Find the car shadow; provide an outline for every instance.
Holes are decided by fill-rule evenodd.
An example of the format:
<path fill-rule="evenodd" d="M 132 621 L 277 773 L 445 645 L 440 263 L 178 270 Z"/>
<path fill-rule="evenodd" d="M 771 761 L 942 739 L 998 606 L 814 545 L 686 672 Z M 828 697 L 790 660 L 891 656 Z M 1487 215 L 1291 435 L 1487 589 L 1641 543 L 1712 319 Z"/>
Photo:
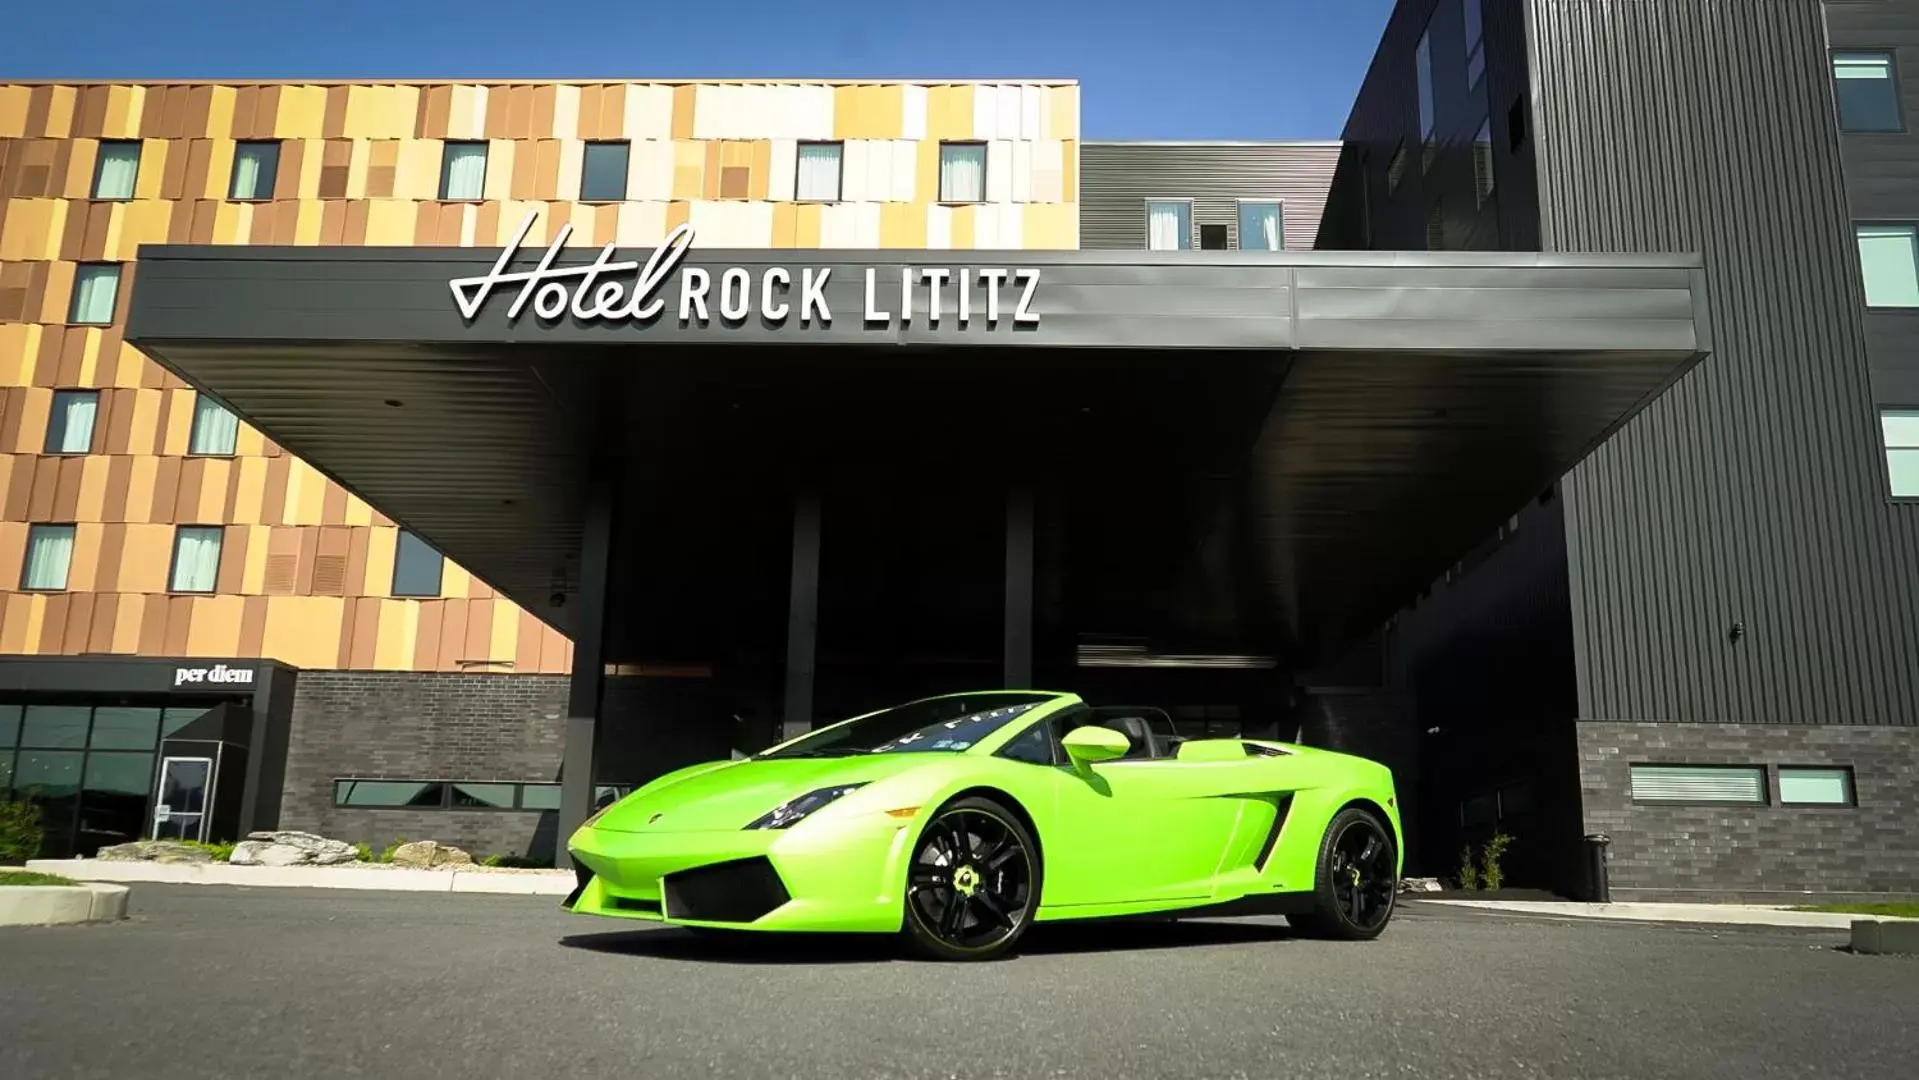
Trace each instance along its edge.
<path fill-rule="evenodd" d="M 669 926 L 637 930 L 570 935 L 559 940 L 563 947 L 602 953 L 701 963 L 762 965 L 886 963 L 916 961 L 897 936 L 881 934 L 751 933 L 709 936 Z M 1294 940 L 1298 935 L 1280 920 L 1173 920 L 1169 921 L 1118 920 L 1036 926 L 1022 939 L 1017 953 L 1006 960 L 1031 957 L 1275 943 Z"/>

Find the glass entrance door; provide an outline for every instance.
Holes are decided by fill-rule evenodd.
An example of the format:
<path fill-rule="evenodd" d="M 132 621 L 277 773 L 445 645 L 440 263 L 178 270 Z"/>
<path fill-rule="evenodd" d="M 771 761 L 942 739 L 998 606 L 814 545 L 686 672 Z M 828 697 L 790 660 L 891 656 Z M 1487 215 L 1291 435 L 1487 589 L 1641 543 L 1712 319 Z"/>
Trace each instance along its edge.
<path fill-rule="evenodd" d="M 204 757 L 167 757 L 162 761 L 152 832 L 153 839 L 205 841 L 214 760 Z"/>

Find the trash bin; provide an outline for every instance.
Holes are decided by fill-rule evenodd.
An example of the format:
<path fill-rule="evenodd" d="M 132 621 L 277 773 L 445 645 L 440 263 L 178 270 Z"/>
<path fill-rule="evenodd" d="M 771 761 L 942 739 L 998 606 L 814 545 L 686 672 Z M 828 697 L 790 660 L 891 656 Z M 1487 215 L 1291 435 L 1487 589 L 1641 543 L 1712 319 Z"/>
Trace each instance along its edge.
<path fill-rule="evenodd" d="M 1608 849 L 1612 839 L 1607 835 L 1602 833 L 1586 834 L 1584 840 L 1591 902 L 1610 903 L 1610 894 L 1608 860 Z"/>

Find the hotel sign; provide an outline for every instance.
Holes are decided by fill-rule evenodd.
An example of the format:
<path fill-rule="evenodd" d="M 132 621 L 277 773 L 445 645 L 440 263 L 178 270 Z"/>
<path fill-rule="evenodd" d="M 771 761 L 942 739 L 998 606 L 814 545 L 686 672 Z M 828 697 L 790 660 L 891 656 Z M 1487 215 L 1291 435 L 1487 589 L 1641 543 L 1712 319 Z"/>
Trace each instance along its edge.
<path fill-rule="evenodd" d="M 556 321 L 569 317 L 584 323 L 651 323 L 672 312 L 681 326 L 738 325 L 754 318 L 770 326 L 831 327 L 837 314 L 828 303 L 827 286 L 833 275 L 847 267 L 805 266 L 795 271 L 783 266 L 706 268 L 682 265 L 694 241 L 690 223 L 675 227 L 644 261 L 615 261 L 616 245 L 606 244 L 592 264 L 556 266 L 573 225 L 563 224 L 533 269 L 509 270 L 538 215 L 537 211 L 527 217 L 487 274 L 451 280 L 448 284 L 463 320 L 474 321 L 496 290 L 512 292 L 506 319 L 516 321 L 530 309 L 539 320 Z M 930 326 L 971 324 L 1037 326 L 1041 318 L 1033 305 L 1040 277 L 1038 268 L 865 267 L 863 273 L 862 324 L 873 329 L 904 327 L 920 316 Z M 665 287 L 678 270 L 677 287 Z"/>

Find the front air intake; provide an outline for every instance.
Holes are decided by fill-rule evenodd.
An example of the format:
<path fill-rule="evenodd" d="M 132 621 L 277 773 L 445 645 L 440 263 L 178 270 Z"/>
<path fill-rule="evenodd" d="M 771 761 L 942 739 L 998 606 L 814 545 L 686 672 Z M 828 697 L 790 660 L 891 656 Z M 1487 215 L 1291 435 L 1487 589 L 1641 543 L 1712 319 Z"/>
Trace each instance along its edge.
<path fill-rule="evenodd" d="M 663 880 L 662 895 L 664 912 L 667 918 L 701 921 L 745 923 L 753 922 L 786 903 L 791 897 L 768 858 L 760 856 L 708 865 L 666 876 Z"/>

